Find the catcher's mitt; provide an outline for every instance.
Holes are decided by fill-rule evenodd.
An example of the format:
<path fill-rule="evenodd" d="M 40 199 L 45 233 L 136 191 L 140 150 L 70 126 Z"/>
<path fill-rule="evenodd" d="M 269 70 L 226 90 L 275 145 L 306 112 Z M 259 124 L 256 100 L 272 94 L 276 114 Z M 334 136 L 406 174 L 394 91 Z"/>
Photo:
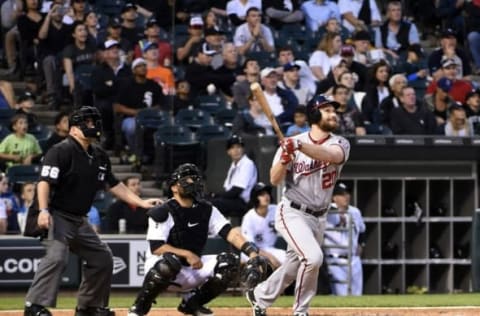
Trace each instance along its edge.
<path fill-rule="evenodd" d="M 266 279 L 273 271 L 270 261 L 266 257 L 262 256 L 258 256 L 249 259 L 246 263 L 240 275 L 240 279 L 243 285 L 248 289 L 252 289 L 258 284 Z"/>

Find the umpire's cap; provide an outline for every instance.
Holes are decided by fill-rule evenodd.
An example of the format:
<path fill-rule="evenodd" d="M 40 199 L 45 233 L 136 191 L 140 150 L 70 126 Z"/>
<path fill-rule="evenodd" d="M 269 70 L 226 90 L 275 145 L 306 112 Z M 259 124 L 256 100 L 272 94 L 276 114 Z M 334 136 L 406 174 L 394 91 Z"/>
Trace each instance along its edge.
<path fill-rule="evenodd" d="M 227 141 L 226 148 L 227 150 L 231 148 L 233 145 L 238 144 L 242 146 L 243 148 L 245 145 L 245 144 L 242 137 L 236 134 L 233 134 Z"/>
<path fill-rule="evenodd" d="M 333 191 L 333 195 L 342 195 L 347 193 L 350 194 L 349 188 L 348 187 L 345 183 L 341 182 L 338 182 L 335 186 L 334 190 Z"/>
<path fill-rule="evenodd" d="M 259 203 L 258 198 L 258 197 L 261 193 L 266 192 L 271 196 L 272 187 L 262 182 L 258 182 L 252 189 L 250 194 L 250 198 L 249 205 L 252 207 L 257 207 Z"/>

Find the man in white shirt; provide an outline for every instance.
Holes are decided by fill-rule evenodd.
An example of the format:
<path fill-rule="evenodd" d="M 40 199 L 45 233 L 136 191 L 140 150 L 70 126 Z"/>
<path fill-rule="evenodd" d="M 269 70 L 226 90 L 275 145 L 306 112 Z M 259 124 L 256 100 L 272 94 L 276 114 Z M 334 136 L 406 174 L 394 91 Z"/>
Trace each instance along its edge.
<path fill-rule="evenodd" d="M 263 51 L 268 52 L 273 52 L 275 48 L 273 34 L 269 28 L 261 23 L 261 13 L 259 9 L 255 7 L 252 7 L 247 10 L 246 22 L 238 26 L 234 35 L 234 43 L 237 48 L 240 55 L 245 55 L 251 52 L 259 52 Z"/>
<path fill-rule="evenodd" d="M 306 24 L 309 29 L 314 32 L 317 32 L 321 26 L 325 25 L 329 19 L 334 18 L 341 22 L 340 12 L 338 6 L 335 2 L 326 0 L 309 0 L 302 3 L 301 9 L 305 16 Z"/>
<path fill-rule="evenodd" d="M 366 30 L 368 26 L 376 26 L 380 25 L 381 21 L 381 16 L 377 5 L 375 0 L 338 0 L 338 6 L 343 20 L 343 24 L 351 33 L 355 30 Z M 370 23 L 366 23 L 365 21 L 361 19 L 360 14 L 362 6 L 365 1 L 369 1 L 368 5 L 370 10 Z"/>
<path fill-rule="evenodd" d="M 226 5 L 226 12 L 228 17 L 234 25 L 239 25 L 245 22 L 247 14 L 248 9 L 252 7 L 257 7 L 260 11 L 262 8 L 262 0 L 229 0 Z"/>

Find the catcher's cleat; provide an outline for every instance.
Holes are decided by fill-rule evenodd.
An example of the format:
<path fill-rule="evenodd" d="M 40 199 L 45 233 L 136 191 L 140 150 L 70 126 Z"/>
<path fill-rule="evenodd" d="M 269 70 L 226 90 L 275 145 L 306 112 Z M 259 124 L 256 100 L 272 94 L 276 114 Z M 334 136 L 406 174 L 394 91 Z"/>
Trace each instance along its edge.
<path fill-rule="evenodd" d="M 76 307 L 75 314 L 75 316 L 115 316 L 115 312 L 110 310 L 109 308 L 95 307 L 88 307 L 86 308 Z"/>
<path fill-rule="evenodd" d="M 246 298 L 252 307 L 252 316 L 267 316 L 266 309 L 258 305 L 255 299 L 253 289 L 249 289 L 251 290 L 247 290 L 246 294 Z"/>
<path fill-rule="evenodd" d="M 308 313 L 298 312 L 296 314 L 295 312 L 293 316 L 309 316 L 309 314 Z"/>
<path fill-rule="evenodd" d="M 204 306 L 199 306 L 195 307 L 188 304 L 188 301 L 183 300 L 177 308 L 178 311 L 182 313 L 187 315 L 202 316 L 214 316 L 214 315 L 213 311 L 208 308 Z"/>
<path fill-rule="evenodd" d="M 24 310 L 24 316 L 52 316 L 51 312 L 47 309 L 44 307 L 40 305 L 34 304 L 27 302 L 27 303 Z"/>

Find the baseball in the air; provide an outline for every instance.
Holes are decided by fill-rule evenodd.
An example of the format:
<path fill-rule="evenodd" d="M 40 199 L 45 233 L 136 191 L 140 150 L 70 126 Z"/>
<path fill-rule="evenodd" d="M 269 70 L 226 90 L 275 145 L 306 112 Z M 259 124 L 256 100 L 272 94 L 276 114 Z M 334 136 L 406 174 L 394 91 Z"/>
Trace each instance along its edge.
<path fill-rule="evenodd" d="M 214 84 L 210 83 L 207 87 L 207 91 L 209 95 L 213 95 L 216 91 L 216 86 Z"/>

